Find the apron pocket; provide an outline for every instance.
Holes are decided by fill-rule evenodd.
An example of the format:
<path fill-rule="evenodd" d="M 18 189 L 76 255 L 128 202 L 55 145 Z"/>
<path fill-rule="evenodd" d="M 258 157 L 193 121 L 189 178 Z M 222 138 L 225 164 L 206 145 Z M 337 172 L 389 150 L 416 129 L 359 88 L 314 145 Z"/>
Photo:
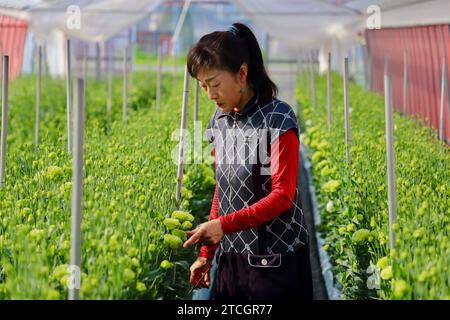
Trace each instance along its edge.
<path fill-rule="evenodd" d="M 253 267 L 262 268 L 276 268 L 281 266 L 281 255 L 282 254 L 278 253 L 277 254 L 263 255 L 255 255 L 249 254 L 248 257 L 248 264 Z"/>

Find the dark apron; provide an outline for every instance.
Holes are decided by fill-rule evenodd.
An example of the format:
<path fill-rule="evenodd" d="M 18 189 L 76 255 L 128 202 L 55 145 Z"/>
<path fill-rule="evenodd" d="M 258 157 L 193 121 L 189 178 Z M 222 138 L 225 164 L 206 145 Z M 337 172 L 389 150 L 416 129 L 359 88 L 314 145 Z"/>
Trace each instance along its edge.
<path fill-rule="evenodd" d="M 230 252 L 218 252 L 218 265 L 212 290 L 212 300 L 282 300 L 313 300 L 312 278 L 309 254 L 309 244 L 299 246 L 297 251 L 278 254 L 260 255 L 245 254 Z"/>

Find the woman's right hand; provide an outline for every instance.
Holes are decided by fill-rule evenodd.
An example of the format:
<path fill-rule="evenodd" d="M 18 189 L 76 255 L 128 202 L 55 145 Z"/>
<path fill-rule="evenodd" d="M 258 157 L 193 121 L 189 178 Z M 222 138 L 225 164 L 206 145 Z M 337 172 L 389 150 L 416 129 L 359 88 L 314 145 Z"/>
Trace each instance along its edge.
<path fill-rule="evenodd" d="M 190 270 L 190 282 L 194 287 L 199 288 L 209 288 L 210 284 L 210 277 L 211 261 L 206 258 L 202 257 L 198 257 L 196 261 L 191 265 Z"/>

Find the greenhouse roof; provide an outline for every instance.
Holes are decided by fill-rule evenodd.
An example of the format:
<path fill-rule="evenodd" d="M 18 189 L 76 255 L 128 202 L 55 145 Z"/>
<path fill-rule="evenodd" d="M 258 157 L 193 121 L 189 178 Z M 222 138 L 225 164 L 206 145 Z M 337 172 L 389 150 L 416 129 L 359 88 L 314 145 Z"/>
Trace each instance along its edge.
<path fill-rule="evenodd" d="M 55 29 L 63 31 L 68 36 L 77 38 L 88 41 L 104 41 L 121 32 L 129 28 L 146 17 L 159 6 L 162 0 L 80 0 L 76 1 L 72 0 L 36 1 L 21 1 L 24 5 L 23 7 L 8 5 L 13 1 L 7 0 L 0 0 L 0 14 L 5 13 L 29 21 L 29 27 L 41 37 L 50 34 L 51 31 Z M 75 23 L 79 12 L 79 24 Z"/>
<path fill-rule="evenodd" d="M 343 0 L 339 1 L 333 0 L 286 0 L 282 1 L 260 0 L 231 0 L 243 13 L 259 27 L 267 31 L 274 37 L 301 48 L 315 47 L 334 38 L 342 39 L 349 38 L 355 38 L 358 32 L 365 29 L 369 18 L 374 13 L 367 10 L 375 4 L 380 10 L 380 26 L 374 26 L 382 28 L 426 24 L 450 23 L 450 1 L 444 0 L 426 0 L 422 1 L 414 0 Z"/>
<path fill-rule="evenodd" d="M 358 33 L 366 28 L 368 20 L 374 22 L 374 11 L 367 10 L 375 5 L 380 9 L 380 24 L 376 27 L 380 28 L 418 25 L 450 23 L 450 1 L 446 0 L 313 0 L 232 0 L 228 1 L 216 0 L 192 0 L 191 4 L 233 4 L 249 19 L 257 26 L 270 34 L 273 38 L 278 39 L 298 48 L 309 48 L 316 47 L 333 39 L 354 39 Z M 36 0 L 0 0 L 0 13 L 12 15 L 29 21 L 30 27 L 38 34 L 45 35 L 54 29 L 62 30 L 66 35 L 89 41 L 103 41 L 132 26 L 149 15 L 163 3 L 167 5 L 179 5 L 185 1 L 179 0 L 168 1 L 156 0 L 57 0 L 50 1 Z M 68 17 L 76 15 L 75 11 L 68 12 L 67 8 L 74 4 L 80 8 L 81 16 L 81 28 L 69 28 Z"/>

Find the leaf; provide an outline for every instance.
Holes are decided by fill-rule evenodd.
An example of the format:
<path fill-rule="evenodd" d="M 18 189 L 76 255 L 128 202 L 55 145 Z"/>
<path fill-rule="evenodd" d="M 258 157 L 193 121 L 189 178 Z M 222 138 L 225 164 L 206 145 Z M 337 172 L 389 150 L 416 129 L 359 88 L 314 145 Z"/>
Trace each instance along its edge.
<path fill-rule="evenodd" d="M 57 249 L 55 250 L 59 251 L 64 241 L 65 236 L 65 232 L 63 232 L 60 237 L 57 247 Z"/>
<path fill-rule="evenodd" d="M 175 265 L 178 265 L 182 267 L 183 269 L 188 270 L 189 270 L 190 266 L 190 265 L 187 261 L 183 260 L 184 261 L 179 261 L 175 262 Z"/>

